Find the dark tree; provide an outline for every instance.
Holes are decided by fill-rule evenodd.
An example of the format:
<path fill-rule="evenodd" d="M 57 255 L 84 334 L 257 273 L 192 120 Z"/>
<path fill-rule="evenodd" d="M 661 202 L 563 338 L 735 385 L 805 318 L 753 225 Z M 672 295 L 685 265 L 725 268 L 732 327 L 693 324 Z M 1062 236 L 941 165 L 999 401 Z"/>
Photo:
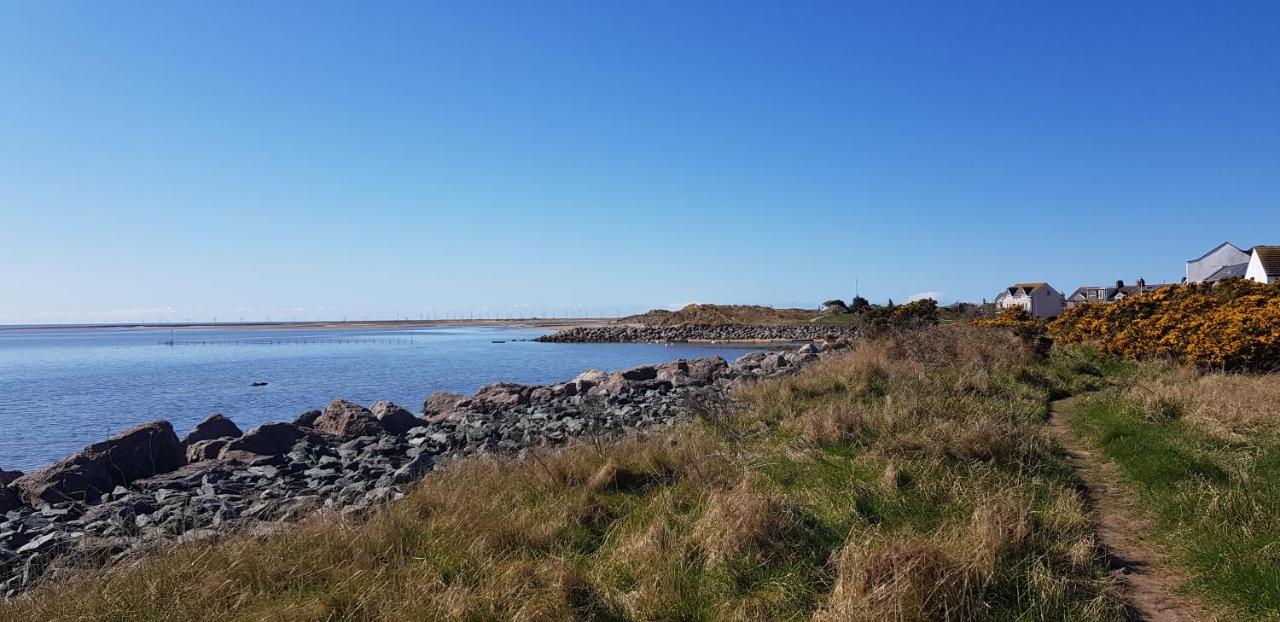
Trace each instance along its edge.
<path fill-rule="evenodd" d="M 850 301 L 849 310 L 853 313 L 861 313 L 867 310 L 871 306 L 868 300 L 860 296 L 856 296 Z"/>

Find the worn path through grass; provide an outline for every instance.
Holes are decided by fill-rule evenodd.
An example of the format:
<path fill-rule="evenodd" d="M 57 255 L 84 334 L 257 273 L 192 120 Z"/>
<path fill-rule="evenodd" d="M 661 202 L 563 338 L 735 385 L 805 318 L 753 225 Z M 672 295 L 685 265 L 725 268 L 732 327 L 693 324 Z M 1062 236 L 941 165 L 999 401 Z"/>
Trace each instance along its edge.
<path fill-rule="evenodd" d="M 1048 426 L 1049 431 L 1067 451 L 1067 455 L 1083 481 L 1088 498 L 1096 514 L 1098 537 L 1108 552 L 1113 570 L 1121 575 L 1127 587 L 1126 594 L 1142 619 L 1152 621 L 1191 622 L 1217 619 L 1196 600 L 1178 593 L 1178 587 L 1186 581 L 1143 536 L 1151 531 L 1148 522 L 1135 507 L 1134 502 L 1123 489 L 1117 467 L 1109 461 L 1097 458 L 1071 430 L 1067 422 L 1073 413 L 1074 398 L 1052 401 Z"/>

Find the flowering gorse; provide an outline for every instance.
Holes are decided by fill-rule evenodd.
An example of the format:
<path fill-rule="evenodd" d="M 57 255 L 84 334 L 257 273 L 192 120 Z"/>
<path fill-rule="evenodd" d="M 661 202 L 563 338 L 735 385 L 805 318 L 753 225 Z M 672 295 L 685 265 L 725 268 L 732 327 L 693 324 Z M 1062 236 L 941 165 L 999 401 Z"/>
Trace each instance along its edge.
<path fill-rule="evenodd" d="M 1266 285 L 1242 279 L 1227 279 L 1215 285 L 1189 284 L 1161 288 L 1149 293 L 1133 296 L 1111 304 L 1083 304 L 1070 309 L 1049 324 L 1049 335 L 1058 343 L 1094 342 L 1105 352 L 1132 358 L 1167 357 L 1202 367 L 1232 370 L 1274 370 L 1280 368 L 1280 285 Z"/>

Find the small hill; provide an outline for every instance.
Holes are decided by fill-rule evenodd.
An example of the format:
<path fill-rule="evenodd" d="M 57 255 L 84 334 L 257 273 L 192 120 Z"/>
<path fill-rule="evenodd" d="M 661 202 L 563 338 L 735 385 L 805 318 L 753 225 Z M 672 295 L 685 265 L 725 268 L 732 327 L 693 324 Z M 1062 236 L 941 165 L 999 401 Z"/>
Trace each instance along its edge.
<path fill-rule="evenodd" d="M 694 303 L 686 306 L 678 311 L 654 310 L 638 315 L 622 318 L 618 323 L 639 324 L 650 326 L 704 325 L 768 325 L 806 323 L 818 315 L 817 311 L 802 309 L 777 309 L 772 307 L 757 305 L 719 305 Z"/>

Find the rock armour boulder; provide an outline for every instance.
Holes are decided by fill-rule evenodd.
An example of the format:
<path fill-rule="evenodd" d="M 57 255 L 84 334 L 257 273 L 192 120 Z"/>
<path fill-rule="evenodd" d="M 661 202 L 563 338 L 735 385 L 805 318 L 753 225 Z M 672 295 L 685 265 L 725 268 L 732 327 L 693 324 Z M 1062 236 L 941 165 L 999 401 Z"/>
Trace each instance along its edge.
<path fill-rule="evenodd" d="M 236 424 L 222 414 L 214 413 L 198 424 L 182 441 L 182 446 L 185 448 L 197 442 L 221 438 L 238 438 L 243 434 Z"/>
<path fill-rule="evenodd" d="M 409 430 L 421 425 L 425 422 L 416 417 L 406 409 L 388 401 L 380 400 L 373 403 L 369 410 L 378 421 L 383 429 L 392 434 L 404 436 Z"/>
<path fill-rule="evenodd" d="M 353 438 L 363 436 L 376 436 L 383 433 L 384 429 L 377 417 L 367 409 L 357 404 L 337 398 L 325 407 L 320 416 L 316 418 L 312 426 L 315 430 L 343 438 Z"/>
<path fill-rule="evenodd" d="M 290 451 L 295 443 L 305 436 L 305 432 L 297 426 L 291 423 L 277 422 L 264 424 L 255 428 L 248 433 L 227 443 L 222 448 L 218 456 L 225 458 L 233 457 L 229 452 L 243 452 L 259 455 L 277 455 L 284 454 Z"/>
<path fill-rule="evenodd" d="M 127 485 L 135 480 L 174 470 L 186 464 L 185 457 L 171 425 L 165 421 L 156 421 L 133 428 L 110 439 L 89 446 L 80 452 L 58 462 L 43 470 L 19 478 L 10 485 L 25 502 L 32 504 L 61 502 L 70 500 L 87 501 L 95 500 L 119 485 Z"/>

